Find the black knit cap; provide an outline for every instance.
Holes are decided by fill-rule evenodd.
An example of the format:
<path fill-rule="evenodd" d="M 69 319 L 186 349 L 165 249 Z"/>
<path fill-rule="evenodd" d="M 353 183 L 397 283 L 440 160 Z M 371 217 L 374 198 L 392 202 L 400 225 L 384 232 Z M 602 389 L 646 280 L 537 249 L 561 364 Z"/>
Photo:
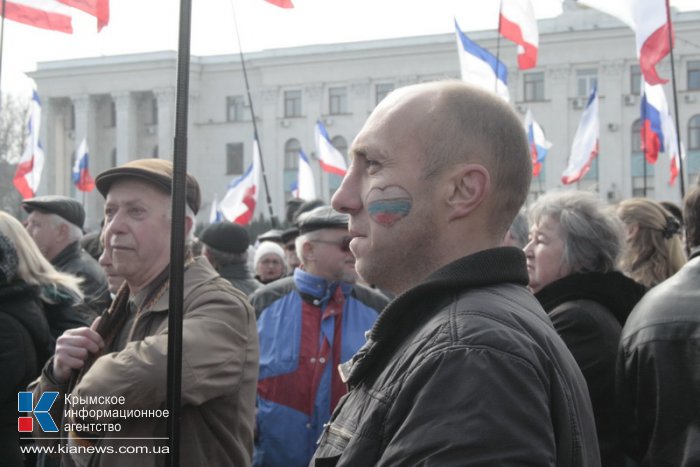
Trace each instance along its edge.
<path fill-rule="evenodd" d="M 322 206 L 300 215 L 297 222 L 297 224 L 301 235 L 316 230 L 330 228 L 344 229 L 347 230 L 349 221 L 349 215 L 335 211 L 331 206 Z"/>
<path fill-rule="evenodd" d="M 227 222 L 222 222 L 211 224 L 206 227 L 199 236 L 200 241 L 209 247 L 226 253 L 241 254 L 247 251 L 250 241 L 250 237 L 246 228 L 240 225 Z"/>
<path fill-rule="evenodd" d="M 56 195 L 47 195 L 28 199 L 22 202 L 22 206 L 28 214 L 36 210 L 43 213 L 55 214 L 82 229 L 85 218 L 85 212 L 83 206 L 77 201 L 69 197 Z"/>
<path fill-rule="evenodd" d="M 100 193 L 106 198 L 112 183 L 120 179 L 129 178 L 135 178 L 149 182 L 169 194 L 171 194 L 171 190 L 173 177 L 173 166 L 172 162 L 161 159 L 138 159 L 126 163 L 119 167 L 109 169 L 99 174 L 95 179 L 95 183 Z M 193 213 L 197 214 L 201 205 L 201 194 L 199 185 L 196 179 L 188 173 L 186 176 L 186 200 Z"/>

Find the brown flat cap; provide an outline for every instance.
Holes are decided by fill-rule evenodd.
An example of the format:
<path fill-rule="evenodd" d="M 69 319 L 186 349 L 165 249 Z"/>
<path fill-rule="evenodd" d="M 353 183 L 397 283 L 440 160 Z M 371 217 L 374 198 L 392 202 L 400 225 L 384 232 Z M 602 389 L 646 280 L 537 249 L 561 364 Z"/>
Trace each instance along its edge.
<path fill-rule="evenodd" d="M 112 183 L 120 179 L 127 178 L 137 178 L 151 183 L 169 194 L 171 193 L 173 176 L 173 166 L 172 162 L 161 159 L 138 159 L 126 163 L 119 167 L 109 169 L 99 174 L 95 179 L 95 183 L 100 193 L 106 198 L 108 192 Z M 192 210 L 196 215 L 201 205 L 201 194 L 199 185 L 195 178 L 188 173 L 186 177 L 186 200 L 188 205 Z"/>
<path fill-rule="evenodd" d="M 36 210 L 45 213 L 55 214 L 59 216 L 82 229 L 85 218 L 85 212 L 83 206 L 76 200 L 65 196 L 53 195 L 47 195 L 24 200 L 21 205 L 28 214 Z"/>

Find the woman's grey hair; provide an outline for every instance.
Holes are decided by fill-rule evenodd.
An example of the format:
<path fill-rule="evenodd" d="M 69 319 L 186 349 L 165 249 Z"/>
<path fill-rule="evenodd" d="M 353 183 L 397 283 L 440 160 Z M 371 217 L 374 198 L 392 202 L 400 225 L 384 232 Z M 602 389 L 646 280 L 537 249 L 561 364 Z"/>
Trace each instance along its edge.
<path fill-rule="evenodd" d="M 607 272 L 615 269 L 624 244 L 624 227 L 622 223 L 595 194 L 581 191 L 566 191 L 547 194 L 539 198 L 529 209 L 530 226 L 537 226 L 546 215 L 559 222 L 564 247 L 562 263 L 570 268 L 572 273 L 587 272 Z"/>

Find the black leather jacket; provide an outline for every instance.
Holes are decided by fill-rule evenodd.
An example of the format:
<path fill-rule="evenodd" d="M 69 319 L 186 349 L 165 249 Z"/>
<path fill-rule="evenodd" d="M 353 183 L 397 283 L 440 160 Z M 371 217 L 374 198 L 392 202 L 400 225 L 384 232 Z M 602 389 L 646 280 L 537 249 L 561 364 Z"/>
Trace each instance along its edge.
<path fill-rule="evenodd" d="M 616 390 L 625 445 L 628 454 L 644 466 L 665 466 L 684 467 L 700 465 L 700 246 L 691 252 L 691 260 L 673 276 L 650 290 L 631 313 L 623 329 L 618 357 Z"/>
<path fill-rule="evenodd" d="M 411 465 L 462 466 L 477 465 L 600 466 L 599 455 L 591 404 L 584 379 L 576 363 L 540 305 L 526 287 L 528 276 L 522 251 L 509 247 L 484 251 L 461 259 L 432 274 L 426 281 L 395 299 L 383 312 L 372 329 L 368 342 L 342 370 L 351 390 L 339 404 L 321 438 L 312 465 L 365 466 Z"/>

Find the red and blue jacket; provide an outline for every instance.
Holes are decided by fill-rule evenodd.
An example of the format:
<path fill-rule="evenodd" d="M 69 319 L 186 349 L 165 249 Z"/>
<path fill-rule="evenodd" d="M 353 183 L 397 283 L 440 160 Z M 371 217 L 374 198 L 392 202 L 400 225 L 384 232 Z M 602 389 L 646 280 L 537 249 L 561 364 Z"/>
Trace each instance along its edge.
<path fill-rule="evenodd" d="M 279 280 L 256 291 L 250 298 L 258 316 L 258 327 L 260 346 L 260 367 L 257 403 L 257 434 L 254 459 L 255 466 L 306 466 L 312 457 L 318 440 L 338 401 L 347 391 L 337 370 L 339 364 L 349 360 L 365 342 L 365 332 L 371 328 L 379 313 L 389 301 L 383 295 L 365 287 L 341 282 L 329 283 L 324 279 L 296 268 L 293 276 Z"/>

